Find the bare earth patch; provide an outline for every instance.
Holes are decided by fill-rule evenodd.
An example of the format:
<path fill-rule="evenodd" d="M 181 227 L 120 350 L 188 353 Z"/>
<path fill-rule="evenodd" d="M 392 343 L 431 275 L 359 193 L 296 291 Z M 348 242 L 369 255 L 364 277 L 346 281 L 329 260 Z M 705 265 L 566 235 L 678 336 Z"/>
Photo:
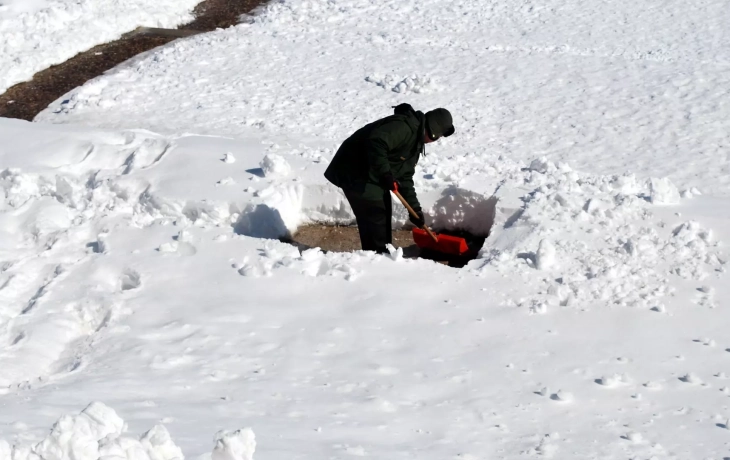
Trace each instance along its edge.
<path fill-rule="evenodd" d="M 356 226 L 307 225 L 309 226 L 300 227 L 290 239 L 283 239 L 284 242 L 297 246 L 300 250 L 304 250 L 317 247 L 326 252 L 350 252 L 362 249 L 361 248 L 358 230 Z M 454 267 L 462 267 L 471 260 L 475 258 L 485 239 L 463 234 L 458 235 L 466 238 L 472 251 L 465 256 L 455 257 L 431 251 L 421 251 L 413 241 L 411 230 L 399 229 L 393 231 L 393 246 L 403 248 L 404 258 L 423 258 L 436 261 Z"/>

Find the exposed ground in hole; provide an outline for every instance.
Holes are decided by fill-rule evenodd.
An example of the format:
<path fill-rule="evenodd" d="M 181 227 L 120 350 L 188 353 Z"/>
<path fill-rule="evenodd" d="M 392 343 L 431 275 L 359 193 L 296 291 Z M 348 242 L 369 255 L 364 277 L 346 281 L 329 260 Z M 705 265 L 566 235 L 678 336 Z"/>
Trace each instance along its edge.
<path fill-rule="evenodd" d="M 318 247 L 326 252 L 349 252 L 361 249 L 358 230 L 356 226 L 307 225 L 309 226 L 300 227 L 291 239 L 283 240 L 298 247 L 302 250 Z M 469 247 L 475 250 L 469 255 L 462 257 L 450 257 L 446 255 L 429 251 L 422 251 L 416 246 L 410 229 L 395 229 L 393 233 L 393 246 L 403 248 L 405 258 L 424 258 L 436 261 L 454 267 L 462 267 L 476 256 L 476 254 L 483 244 L 484 239 L 467 237 L 467 241 L 474 244 Z"/>
<path fill-rule="evenodd" d="M 36 73 L 31 81 L 18 84 L 10 88 L 0 96 L 0 117 L 15 118 L 32 121 L 39 112 L 69 91 L 102 74 L 106 71 L 139 54 L 170 42 L 179 37 L 148 35 L 141 36 L 130 36 L 98 46 L 79 54 L 65 62 Z M 178 29 L 200 33 L 229 27 L 238 23 L 241 15 L 248 13 L 266 1 L 262 0 L 208 0 L 199 4 L 194 11 L 196 19 Z"/>

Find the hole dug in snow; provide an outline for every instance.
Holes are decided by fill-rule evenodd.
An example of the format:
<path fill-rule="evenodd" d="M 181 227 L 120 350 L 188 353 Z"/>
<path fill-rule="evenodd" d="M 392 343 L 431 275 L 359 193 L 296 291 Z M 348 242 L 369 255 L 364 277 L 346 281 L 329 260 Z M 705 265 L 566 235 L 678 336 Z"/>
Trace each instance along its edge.
<path fill-rule="evenodd" d="M 350 252 L 360 250 L 361 246 L 357 227 L 353 225 L 354 217 L 345 197 L 331 187 L 318 186 L 298 189 L 283 188 L 268 194 L 266 199 L 259 203 L 252 203 L 245 207 L 232 225 L 235 233 L 256 238 L 276 239 L 293 245 L 301 251 L 318 247 L 325 252 Z M 478 255 L 494 224 L 498 200 L 494 196 L 490 197 L 467 190 L 452 187 L 441 192 L 434 204 L 424 206 L 428 224 L 437 233 L 465 238 L 469 252 L 461 257 L 428 250 L 421 250 L 414 242 L 406 210 L 394 199 L 393 216 L 393 245 L 402 249 L 405 258 L 425 258 L 461 268 Z"/>
<path fill-rule="evenodd" d="M 450 255 L 426 249 L 422 250 L 414 243 L 410 225 L 393 231 L 393 242 L 394 246 L 403 248 L 403 255 L 407 258 L 422 258 L 437 261 L 453 267 L 462 267 L 477 257 L 494 224 L 498 199 L 494 197 L 487 198 L 483 195 L 454 187 L 444 191 L 439 199 L 430 210 L 428 220 L 436 233 L 464 238 L 470 251 L 462 256 Z M 323 224 L 314 224 L 297 228 L 291 237 L 283 238 L 282 241 L 295 245 L 301 250 L 317 247 L 325 251 L 348 252 L 361 249 L 358 230 L 356 226 L 335 226 Z M 405 220 L 405 211 L 396 204 L 394 208 L 396 219 Z"/>
<path fill-rule="evenodd" d="M 324 224 L 311 224 L 300 228 L 290 237 L 281 239 L 281 241 L 294 245 L 301 251 L 317 247 L 326 252 L 349 252 L 361 250 L 358 228 L 354 226 L 335 226 Z M 432 260 L 454 267 L 460 268 L 464 266 L 471 260 L 476 258 L 487 237 L 473 235 L 464 231 L 444 231 L 439 233 L 465 238 L 469 248 L 469 252 L 461 256 L 450 255 L 426 249 L 422 250 L 416 245 L 413 239 L 411 230 L 402 228 L 393 231 L 393 246 L 403 248 L 403 257 L 408 258 L 420 258 Z"/>

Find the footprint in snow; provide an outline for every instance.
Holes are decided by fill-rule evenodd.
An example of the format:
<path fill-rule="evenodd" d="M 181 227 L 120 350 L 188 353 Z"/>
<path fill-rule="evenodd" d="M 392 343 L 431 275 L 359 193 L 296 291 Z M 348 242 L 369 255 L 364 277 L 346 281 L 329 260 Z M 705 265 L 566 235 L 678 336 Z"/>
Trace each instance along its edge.
<path fill-rule="evenodd" d="M 184 241 L 171 241 L 173 242 L 164 243 L 157 249 L 159 253 L 168 254 L 178 254 L 186 256 L 191 256 L 196 254 L 197 250 L 194 245 Z"/>
<path fill-rule="evenodd" d="M 573 402 L 574 401 L 574 397 L 571 393 L 560 390 L 558 392 L 550 396 L 550 399 L 554 401 L 565 403 Z"/>
<path fill-rule="evenodd" d="M 643 441 L 643 437 L 640 433 L 636 432 L 630 432 L 625 435 L 621 436 L 621 438 L 630 441 L 634 443 L 639 443 Z"/>
<path fill-rule="evenodd" d="M 120 279 L 121 290 L 126 291 L 136 289 L 141 286 L 141 275 L 136 271 L 131 269 L 127 269 L 122 275 Z"/>
<path fill-rule="evenodd" d="M 230 177 L 226 177 L 226 178 L 220 180 L 215 184 L 218 186 L 233 185 L 236 183 L 234 179 Z"/>
<path fill-rule="evenodd" d="M 730 419 L 728 420 L 727 420 L 723 423 L 716 423 L 716 426 L 723 429 L 730 430 Z"/>
<path fill-rule="evenodd" d="M 681 381 L 689 384 L 698 385 L 703 384 L 703 382 L 700 377 L 693 373 L 688 373 L 678 378 Z"/>
<path fill-rule="evenodd" d="M 631 379 L 625 374 L 616 374 L 608 376 L 604 376 L 594 380 L 594 382 L 602 386 L 606 387 L 611 388 L 631 383 Z"/>
<path fill-rule="evenodd" d="M 10 344 L 11 347 L 18 345 L 26 338 L 26 334 L 23 332 L 22 332 L 16 336 L 12 341 Z"/>
<path fill-rule="evenodd" d="M 204 380 L 211 382 L 221 382 L 235 380 L 238 376 L 238 374 L 231 373 L 220 369 L 216 369 L 218 370 L 200 372 L 203 376 Z"/>

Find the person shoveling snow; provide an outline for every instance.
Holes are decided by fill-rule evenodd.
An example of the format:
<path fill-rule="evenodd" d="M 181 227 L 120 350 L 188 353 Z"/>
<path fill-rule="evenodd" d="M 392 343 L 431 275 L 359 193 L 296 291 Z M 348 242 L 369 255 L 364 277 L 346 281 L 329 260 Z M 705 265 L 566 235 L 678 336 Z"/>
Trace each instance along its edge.
<path fill-rule="evenodd" d="M 329 181 L 342 189 L 356 217 L 362 249 L 387 254 L 387 245 L 392 243 L 392 208 L 390 192 L 395 192 L 409 208 L 410 221 L 417 227 L 425 228 L 425 219 L 414 186 L 413 178 L 416 165 L 425 149 L 425 144 L 450 136 L 455 132 L 452 117 L 448 110 L 440 108 L 427 112 L 416 111 L 407 103 L 394 107 L 394 114 L 371 123 L 359 129 L 342 143 L 324 174 Z"/>

